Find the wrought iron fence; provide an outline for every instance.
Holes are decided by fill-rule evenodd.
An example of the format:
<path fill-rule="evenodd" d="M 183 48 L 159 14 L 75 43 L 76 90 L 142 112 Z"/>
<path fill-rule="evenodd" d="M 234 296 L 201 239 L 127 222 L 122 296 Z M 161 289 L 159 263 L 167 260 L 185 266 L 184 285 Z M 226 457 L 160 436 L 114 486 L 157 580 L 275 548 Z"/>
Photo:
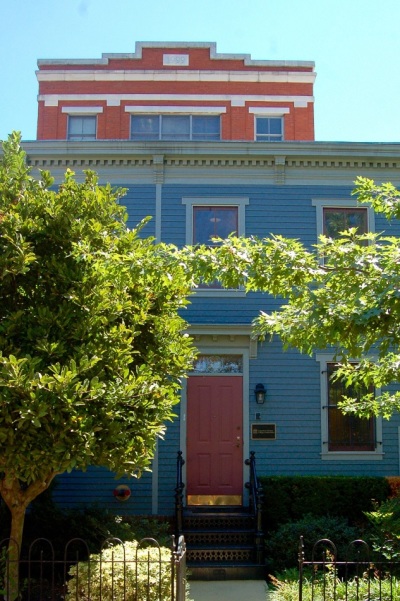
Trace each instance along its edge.
<path fill-rule="evenodd" d="M 160 546 L 155 539 L 146 538 L 137 543 L 123 543 L 118 539 L 107 539 L 97 554 L 90 553 L 86 542 L 82 539 L 74 539 L 68 542 L 61 557 L 57 557 L 52 543 L 47 539 L 36 539 L 18 561 L 10 559 L 8 551 L 10 539 L 0 540 L 0 601 L 7 601 L 185 601 L 187 584 L 186 579 L 186 545 L 182 535 L 177 542 L 173 536 L 171 550 Z"/>
<path fill-rule="evenodd" d="M 400 554 L 390 540 L 383 546 L 379 552 L 372 550 L 364 540 L 353 540 L 344 551 L 344 557 L 339 561 L 337 549 L 334 543 L 328 539 L 321 539 L 313 545 L 310 560 L 305 560 L 304 542 L 301 536 L 299 548 L 299 601 L 355 601 L 400 601 Z"/>

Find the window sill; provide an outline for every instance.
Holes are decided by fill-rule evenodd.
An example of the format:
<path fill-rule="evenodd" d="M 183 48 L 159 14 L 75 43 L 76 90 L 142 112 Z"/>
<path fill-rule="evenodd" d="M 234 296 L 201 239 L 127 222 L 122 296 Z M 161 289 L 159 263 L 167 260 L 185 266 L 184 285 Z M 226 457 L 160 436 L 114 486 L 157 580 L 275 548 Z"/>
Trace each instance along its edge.
<path fill-rule="evenodd" d="M 349 451 L 345 452 L 325 452 L 321 453 L 321 460 L 336 461 L 378 461 L 384 459 L 384 453 L 380 451 L 368 451 L 364 452 L 354 451 Z"/>
<path fill-rule="evenodd" d="M 192 294 L 201 297 L 245 297 L 246 293 L 244 289 L 239 289 L 209 288 L 197 288 L 192 290 Z"/>

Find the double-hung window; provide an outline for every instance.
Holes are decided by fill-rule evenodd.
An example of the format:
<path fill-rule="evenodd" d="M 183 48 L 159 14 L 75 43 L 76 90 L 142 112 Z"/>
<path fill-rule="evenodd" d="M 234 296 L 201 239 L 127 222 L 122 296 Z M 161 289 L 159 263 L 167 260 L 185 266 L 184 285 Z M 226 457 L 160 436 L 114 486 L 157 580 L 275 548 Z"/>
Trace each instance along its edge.
<path fill-rule="evenodd" d="M 226 238 L 232 234 L 238 235 L 238 206 L 193 206 L 193 244 L 204 244 L 210 246 L 216 246 L 215 238 Z"/>
<path fill-rule="evenodd" d="M 325 235 L 332 238 L 336 238 L 340 237 L 340 233 L 352 228 L 357 228 L 357 234 L 364 234 L 368 232 L 368 215 L 366 207 L 357 208 L 355 207 L 323 207 L 323 231 Z"/>
<path fill-rule="evenodd" d="M 131 116 L 131 140 L 159 140 L 172 141 L 176 140 L 201 141 L 207 141 L 220 140 L 220 115 L 192 115 L 186 114 L 178 115 L 160 114 L 139 114 Z"/>
<path fill-rule="evenodd" d="M 77 141 L 96 140 L 97 117 L 94 115 L 68 115 L 68 124 L 67 139 Z"/>
<path fill-rule="evenodd" d="M 238 207 L 232 206 L 193 206 L 193 244 L 205 244 L 210 247 L 215 246 L 219 243 L 214 238 L 227 238 L 230 234 L 238 235 Z M 208 285 L 200 284 L 200 288 L 220 289 L 222 285 L 215 281 Z"/>
<path fill-rule="evenodd" d="M 343 399 L 346 396 L 360 399 L 362 395 L 368 392 L 373 392 L 373 389 L 356 390 L 353 386 L 347 388 L 341 380 L 337 380 L 333 377 L 338 366 L 333 363 L 328 363 L 326 372 L 328 393 L 327 398 L 328 402 L 327 406 L 328 416 L 328 451 L 358 451 L 362 452 L 375 450 L 375 420 L 373 417 L 367 418 L 360 418 L 352 414 L 345 414 L 339 409 L 338 405 Z"/>
<path fill-rule="evenodd" d="M 324 235 L 334 239 L 339 238 L 342 232 L 353 228 L 357 228 L 357 234 L 363 234 L 375 231 L 374 210 L 369 206 L 361 206 L 353 199 L 339 199 L 313 198 L 312 203 L 316 208 L 316 216 L 317 236 Z"/>
<path fill-rule="evenodd" d="M 232 234 L 240 236 L 245 234 L 245 207 L 249 203 L 249 199 L 245 197 L 228 197 L 224 198 L 216 197 L 190 197 L 182 199 L 183 204 L 186 205 L 186 243 L 190 245 L 203 244 L 201 245 L 213 246 L 217 244 L 214 238 L 219 238 L 223 239 Z M 199 292 L 205 294 L 212 294 L 219 290 L 221 294 L 231 293 L 236 294 L 244 292 L 238 289 L 232 290 L 223 289 L 216 281 L 210 285 L 204 285 L 199 288 Z"/>
<path fill-rule="evenodd" d="M 263 141 L 267 142 L 282 141 L 283 139 L 283 117 L 266 117 L 256 116 L 255 121 L 255 137 L 256 141 Z"/>
<path fill-rule="evenodd" d="M 321 382 L 321 415 L 322 459 L 332 460 L 371 459 L 382 459 L 382 419 L 378 417 L 361 418 L 351 413 L 345 415 L 339 407 L 340 402 L 346 397 L 360 399 L 364 394 L 374 392 L 373 388 L 357 389 L 353 386 L 346 386 L 342 380 L 338 380 L 334 377 L 338 366 L 330 356 L 319 352 L 315 357 L 320 364 Z"/>

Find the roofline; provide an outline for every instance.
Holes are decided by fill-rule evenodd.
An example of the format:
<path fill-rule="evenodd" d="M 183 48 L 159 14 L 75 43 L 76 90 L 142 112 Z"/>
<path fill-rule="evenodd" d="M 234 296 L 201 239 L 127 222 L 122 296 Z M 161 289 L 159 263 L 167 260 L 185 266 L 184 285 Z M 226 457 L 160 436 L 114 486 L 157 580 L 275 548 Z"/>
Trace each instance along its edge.
<path fill-rule="evenodd" d="M 382 142 L 340 142 L 318 141 L 256 142 L 229 141 L 207 142 L 167 142 L 163 141 L 145 142 L 140 142 L 128 140 L 98 140 L 91 142 L 74 142 L 63 140 L 42 140 L 38 141 L 23 141 L 22 146 L 27 153 L 39 157 L 50 156 L 54 157 L 67 156 L 71 157 L 106 156 L 116 155 L 123 156 L 151 156 L 155 155 L 210 156 L 265 157 L 272 157 L 281 156 L 285 157 L 314 156 L 319 158 L 324 157 L 359 157 L 378 158 L 393 157 L 400 158 L 400 143 Z"/>
<path fill-rule="evenodd" d="M 210 51 L 210 60 L 243 60 L 245 66 L 274 67 L 297 67 L 314 69 L 315 65 L 314 61 L 293 61 L 271 60 L 253 60 L 250 54 L 242 54 L 216 53 L 216 42 L 135 42 L 135 53 L 103 53 L 101 59 L 38 59 L 37 63 L 38 67 L 52 65 L 108 65 L 110 59 L 123 59 L 138 60 L 142 59 L 142 52 L 144 48 L 186 49 L 195 48 L 208 48 Z"/>

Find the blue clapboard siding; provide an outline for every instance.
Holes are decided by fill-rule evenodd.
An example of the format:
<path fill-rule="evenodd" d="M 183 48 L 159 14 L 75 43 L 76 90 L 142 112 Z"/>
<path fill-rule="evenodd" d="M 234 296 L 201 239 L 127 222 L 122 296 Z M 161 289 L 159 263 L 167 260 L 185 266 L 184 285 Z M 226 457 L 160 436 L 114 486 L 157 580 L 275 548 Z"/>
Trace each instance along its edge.
<path fill-rule="evenodd" d="M 121 198 L 120 203 L 126 207 L 129 216 L 128 223 L 129 228 L 133 228 L 139 224 L 141 220 L 149 216 L 153 219 L 145 226 L 142 232 L 141 236 L 151 237 L 155 237 L 155 186 L 149 185 L 141 185 L 129 187 L 123 184 L 118 184 L 118 187 L 127 188 L 127 194 Z"/>
<path fill-rule="evenodd" d="M 85 472 L 75 470 L 68 474 L 61 475 L 55 478 L 53 497 L 58 504 L 66 509 L 79 508 L 90 505 L 96 505 L 111 512 L 122 515 L 151 514 L 152 475 L 146 471 L 140 479 L 132 478 L 116 479 L 113 473 L 104 468 L 92 466 Z M 127 501 L 121 502 L 116 500 L 113 494 L 114 489 L 121 484 L 127 484 L 131 490 L 131 497 Z"/>
<path fill-rule="evenodd" d="M 256 423 L 256 413 L 260 413 L 260 423 L 276 423 L 276 441 L 250 441 L 250 450 L 256 451 L 258 474 L 293 474 L 394 475 L 399 474 L 399 417 L 383 422 L 383 459 L 378 461 L 354 460 L 321 460 L 321 412 L 320 365 L 315 359 L 292 350 L 284 352 L 277 338 L 259 345 L 257 358 L 249 360 L 249 423 Z M 246 235 L 264 237 L 273 234 L 300 239 L 310 250 L 317 241 L 316 210 L 312 203 L 312 198 L 343 199 L 351 197 L 352 186 L 285 186 L 235 183 L 234 185 L 162 185 L 162 217 L 161 236 L 163 241 L 181 246 L 186 243 L 186 206 L 181 203 L 184 197 L 211 197 L 215 198 L 249 197 L 249 204 L 246 208 Z M 54 496 L 65 507 L 80 506 L 94 502 L 117 513 L 128 514 L 149 514 L 152 510 L 152 493 L 156 491 L 157 514 L 173 515 L 177 452 L 180 447 L 180 424 L 178 416 L 172 423 L 168 423 L 165 438 L 159 441 L 154 484 L 151 475 L 146 473 L 140 480 L 116 481 L 109 471 L 93 467 L 83 474 L 78 472 L 58 477 Z M 252 293 L 247 295 L 219 293 L 215 295 L 191 295 L 189 307 L 182 311 L 182 315 L 190 324 L 250 324 L 261 310 L 271 311 L 280 309 L 281 301 L 264 294 Z M 129 214 L 129 226 L 133 227 L 150 214 L 153 218 L 140 235 L 155 236 L 155 185 L 131 186 L 125 198 L 120 201 L 127 206 Z M 375 215 L 375 229 L 391 235 L 400 235 L 399 221 L 388 223 L 383 217 Z M 117 484 L 126 482 L 132 488 L 132 498 L 124 504 L 115 500 L 112 493 Z M 267 402 L 262 407 L 255 403 L 253 389 L 258 382 L 265 383 L 267 390 Z M 179 415 L 179 405 L 175 412 Z"/>
<path fill-rule="evenodd" d="M 251 378 L 249 389 L 250 407 L 250 423 L 256 423 L 255 416 L 256 412 L 262 413 L 260 423 L 276 423 L 276 440 L 266 441 L 250 441 L 250 450 L 256 451 L 258 474 L 293 475 L 297 474 L 392 475 L 398 474 L 398 428 L 400 424 L 398 417 L 383 423 L 384 458 L 378 461 L 358 460 L 321 460 L 321 407 L 320 384 L 320 364 L 312 357 L 302 355 L 294 350 L 283 352 L 279 341 L 275 339 L 271 342 L 265 342 L 259 348 L 257 359 L 249 361 Z M 267 389 L 267 396 L 265 404 L 261 406 L 255 403 L 252 392 L 257 382 L 264 382 Z"/>
<path fill-rule="evenodd" d="M 165 438 L 159 441 L 158 466 L 158 513 L 162 515 L 173 515 L 174 510 L 176 479 L 176 465 L 177 453 L 180 449 L 180 424 L 178 418 L 171 422 L 167 422 L 167 430 Z M 178 404 L 175 408 L 175 413 L 179 414 L 180 407 Z"/>

